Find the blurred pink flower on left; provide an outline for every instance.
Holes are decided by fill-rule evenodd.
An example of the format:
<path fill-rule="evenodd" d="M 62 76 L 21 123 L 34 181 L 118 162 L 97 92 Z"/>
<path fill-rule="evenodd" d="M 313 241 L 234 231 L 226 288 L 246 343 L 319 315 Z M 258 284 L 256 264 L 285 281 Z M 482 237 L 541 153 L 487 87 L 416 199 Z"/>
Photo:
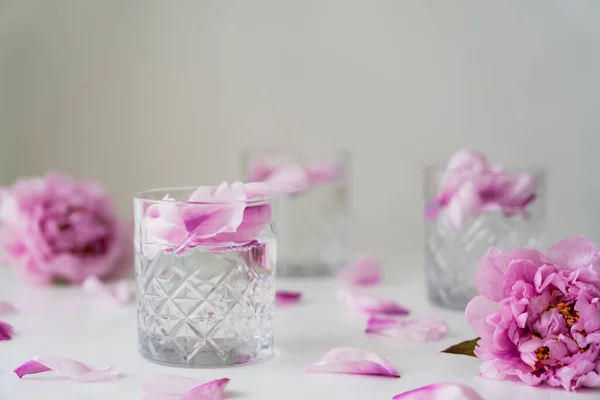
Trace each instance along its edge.
<path fill-rule="evenodd" d="M 0 190 L 0 260 L 16 268 L 20 275 L 32 282 L 40 284 L 51 284 L 59 282 L 82 283 L 89 275 L 104 279 L 119 275 L 132 266 L 132 226 L 117 215 L 113 199 L 97 181 L 86 180 L 76 181 L 60 173 L 51 172 L 42 177 L 35 177 L 18 180 L 15 184 Z"/>

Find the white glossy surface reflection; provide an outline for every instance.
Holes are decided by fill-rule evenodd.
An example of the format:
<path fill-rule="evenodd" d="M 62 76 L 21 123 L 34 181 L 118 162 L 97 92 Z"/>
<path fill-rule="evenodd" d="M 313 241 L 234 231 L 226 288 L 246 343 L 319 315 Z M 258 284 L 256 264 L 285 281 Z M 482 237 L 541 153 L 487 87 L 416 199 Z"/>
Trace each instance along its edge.
<path fill-rule="evenodd" d="M 226 399 L 284 399 L 288 400 L 345 399 L 391 399 L 395 394 L 434 382 L 453 381 L 472 385 L 486 400 L 527 399 L 557 400 L 562 399 L 591 400 L 600 398 L 600 391 L 583 391 L 577 394 L 569 394 L 559 389 L 529 387 L 524 384 L 488 381 L 477 377 L 480 361 L 472 358 L 439 354 L 440 349 L 473 336 L 461 313 L 437 311 L 425 302 L 422 274 L 417 262 L 401 261 L 396 257 L 389 257 L 387 265 L 398 271 L 415 271 L 410 276 L 388 268 L 384 285 L 370 290 L 399 300 L 417 314 L 437 312 L 446 317 L 452 331 L 445 340 L 426 344 L 397 342 L 392 339 L 364 335 L 365 318 L 350 311 L 335 298 L 336 282 L 320 279 L 280 280 L 278 287 L 282 289 L 301 290 L 305 298 L 300 305 L 279 308 L 276 317 L 276 357 L 260 364 L 215 369 L 177 369 L 152 364 L 142 359 L 137 350 L 135 305 L 123 307 L 86 294 L 75 288 L 33 288 L 15 278 L 8 268 L 0 267 L 0 299 L 13 302 L 20 310 L 19 314 L 2 318 L 15 326 L 16 334 L 12 341 L 0 342 L 0 400 L 42 399 L 81 400 L 133 400 L 142 398 L 141 382 L 151 374 L 175 374 L 208 380 L 225 377 L 231 378 Z M 400 379 L 380 377 L 305 373 L 305 368 L 336 346 L 360 347 L 376 352 L 396 365 L 402 375 Z M 19 380 L 11 370 L 34 355 L 52 354 L 70 357 L 98 366 L 113 364 L 122 371 L 122 376 L 113 382 L 81 383 L 61 378 L 50 378 L 50 374 L 39 374 Z"/>

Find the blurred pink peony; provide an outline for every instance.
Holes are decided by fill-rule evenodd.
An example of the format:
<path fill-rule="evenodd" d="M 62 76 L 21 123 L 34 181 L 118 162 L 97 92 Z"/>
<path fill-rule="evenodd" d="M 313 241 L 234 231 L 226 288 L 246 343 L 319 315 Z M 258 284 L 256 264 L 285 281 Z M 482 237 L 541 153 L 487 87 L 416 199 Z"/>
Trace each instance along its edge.
<path fill-rule="evenodd" d="M 544 382 L 551 386 L 561 386 L 568 391 L 583 387 L 600 387 L 600 250 L 590 239 L 580 236 L 564 240 L 551 246 L 546 254 L 530 249 L 516 249 L 507 254 L 493 247 L 479 262 L 476 280 L 481 295 L 472 299 L 466 310 L 466 316 L 469 323 L 480 338 L 474 351 L 477 357 L 484 361 L 481 367 L 481 376 L 497 380 L 517 378 L 530 385 L 538 385 Z"/>
<path fill-rule="evenodd" d="M 131 227 L 116 215 L 113 199 L 97 181 L 75 181 L 62 174 L 52 172 L 43 177 L 28 178 L 20 180 L 10 187 L 3 188 L 0 194 L 0 258 L 15 267 L 21 275 L 30 281 L 41 284 L 50 284 L 58 282 L 80 283 L 90 276 L 105 278 L 116 276 L 132 266 L 132 244 Z"/>

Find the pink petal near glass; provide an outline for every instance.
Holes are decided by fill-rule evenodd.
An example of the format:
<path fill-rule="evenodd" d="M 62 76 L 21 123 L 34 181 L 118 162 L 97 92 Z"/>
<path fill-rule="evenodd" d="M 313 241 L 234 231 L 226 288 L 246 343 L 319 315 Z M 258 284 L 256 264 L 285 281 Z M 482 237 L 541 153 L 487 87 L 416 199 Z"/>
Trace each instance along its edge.
<path fill-rule="evenodd" d="M 439 317 L 424 317 L 413 319 L 403 319 L 387 318 L 375 316 L 371 316 L 367 323 L 366 333 L 375 334 L 386 336 L 401 340 L 410 341 L 433 341 L 440 340 L 447 335 L 449 328 L 445 321 Z"/>
<path fill-rule="evenodd" d="M 393 400 L 483 400 L 483 398 L 472 388 L 466 385 L 454 383 L 436 383 L 399 394 L 393 397 Z"/>
<path fill-rule="evenodd" d="M 156 375 L 147 379 L 143 384 L 144 397 L 141 400 L 222 400 L 225 388 L 231 379 L 226 378 L 218 379 L 203 383 L 196 379 L 171 375 Z"/>
<path fill-rule="evenodd" d="M 370 255 L 363 255 L 359 257 L 352 263 L 347 266 L 340 272 L 338 276 L 341 281 L 353 285 L 374 285 L 381 282 L 381 265 L 378 259 Z"/>
<path fill-rule="evenodd" d="M 16 308 L 10 303 L 5 301 L 1 301 L 0 299 L 0 316 L 5 315 L 11 314 L 16 312 Z"/>
<path fill-rule="evenodd" d="M 298 303 L 301 300 L 302 294 L 301 292 L 293 291 L 289 291 L 277 290 L 275 296 L 276 305 L 285 305 Z"/>
<path fill-rule="evenodd" d="M 99 294 L 111 298 L 119 304 L 128 304 L 135 301 L 136 291 L 134 281 L 124 279 L 112 284 L 105 284 L 96 277 L 92 276 L 86 279 L 82 284 L 82 288 L 89 293 Z"/>
<path fill-rule="evenodd" d="M 13 332 L 13 328 L 10 324 L 0 321 L 0 341 L 9 340 L 12 338 Z"/>
<path fill-rule="evenodd" d="M 399 378 L 400 376 L 395 366 L 388 361 L 376 354 L 367 350 L 352 348 L 334 348 L 327 353 L 322 359 L 308 367 L 307 372 L 312 373 L 337 373 L 387 376 Z"/>
<path fill-rule="evenodd" d="M 410 311 L 395 301 L 390 299 L 381 298 L 348 290 L 343 289 L 338 291 L 338 298 L 347 304 L 347 306 L 361 312 L 369 314 L 396 315 L 408 315 Z"/>
<path fill-rule="evenodd" d="M 26 375 L 34 374 L 51 371 L 55 371 L 72 379 L 82 382 L 88 382 L 112 379 L 119 375 L 119 371 L 113 366 L 109 366 L 98 368 L 82 363 L 73 359 L 55 356 L 38 356 L 31 359 L 18 367 L 14 370 L 15 374 L 20 378 Z"/>

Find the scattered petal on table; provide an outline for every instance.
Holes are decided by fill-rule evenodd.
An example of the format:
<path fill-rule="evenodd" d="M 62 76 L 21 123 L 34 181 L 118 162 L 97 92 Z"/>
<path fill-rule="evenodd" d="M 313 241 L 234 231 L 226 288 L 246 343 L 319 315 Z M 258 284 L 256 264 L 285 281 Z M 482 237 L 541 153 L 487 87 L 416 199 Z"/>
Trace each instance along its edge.
<path fill-rule="evenodd" d="M 54 371 L 81 382 L 87 382 L 111 379 L 117 376 L 120 372 L 113 366 L 108 366 L 100 368 L 93 367 L 72 359 L 55 356 L 37 356 L 26 362 L 14 370 L 18 377 L 21 378 L 26 375 L 41 373 L 41 372 Z"/>
<path fill-rule="evenodd" d="M 5 301 L 0 300 L 0 316 L 3 315 L 11 314 L 16 312 L 16 308 L 10 303 Z"/>
<path fill-rule="evenodd" d="M 230 379 L 225 378 L 214 380 L 204 383 L 196 379 L 171 375 L 155 375 L 146 380 L 143 385 L 143 389 L 145 393 L 142 400 L 222 400 L 224 391 Z"/>
<path fill-rule="evenodd" d="M 374 353 L 366 350 L 353 348 L 334 348 L 327 353 L 321 360 L 309 366 L 306 372 L 313 373 L 337 373 L 354 374 L 377 375 L 396 377 L 400 376 L 396 368 L 388 361 Z"/>
<path fill-rule="evenodd" d="M 402 393 L 395 396 L 392 400 L 483 400 L 475 390 L 466 385 L 451 383 L 437 383 Z"/>
<path fill-rule="evenodd" d="M 10 324 L 0 321 L 0 341 L 9 340 L 12 338 L 13 332 L 13 328 Z"/>
<path fill-rule="evenodd" d="M 340 280 L 346 283 L 354 285 L 374 285 L 381 282 L 381 264 L 375 257 L 368 255 L 363 255 L 359 257 L 352 263 L 348 265 L 340 272 L 339 277 Z"/>
<path fill-rule="evenodd" d="M 414 319 L 398 319 L 386 317 L 371 316 L 367 323 L 366 333 L 376 334 L 395 338 L 400 340 L 413 341 L 434 341 L 442 339 L 447 335 L 449 328 L 445 321 L 439 317 L 422 317 Z"/>
<path fill-rule="evenodd" d="M 133 302 L 136 294 L 135 289 L 135 285 L 133 281 L 124 279 L 117 282 L 111 285 L 107 285 L 94 276 L 89 276 L 82 284 L 83 289 L 91 293 L 100 294 L 112 298 L 120 304 L 127 304 Z"/>
<path fill-rule="evenodd" d="M 348 290 L 343 289 L 338 291 L 338 298 L 346 303 L 349 307 L 364 313 L 371 314 L 396 315 L 408 315 L 410 311 L 395 301 L 390 299 L 380 298 L 369 295 L 358 293 Z"/>
<path fill-rule="evenodd" d="M 298 303 L 301 300 L 302 294 L 301 292 L 293 291 L 288 291 L 278 290 L 275 295 L 276 301 L 276 305 L 285 305 Z"/>

